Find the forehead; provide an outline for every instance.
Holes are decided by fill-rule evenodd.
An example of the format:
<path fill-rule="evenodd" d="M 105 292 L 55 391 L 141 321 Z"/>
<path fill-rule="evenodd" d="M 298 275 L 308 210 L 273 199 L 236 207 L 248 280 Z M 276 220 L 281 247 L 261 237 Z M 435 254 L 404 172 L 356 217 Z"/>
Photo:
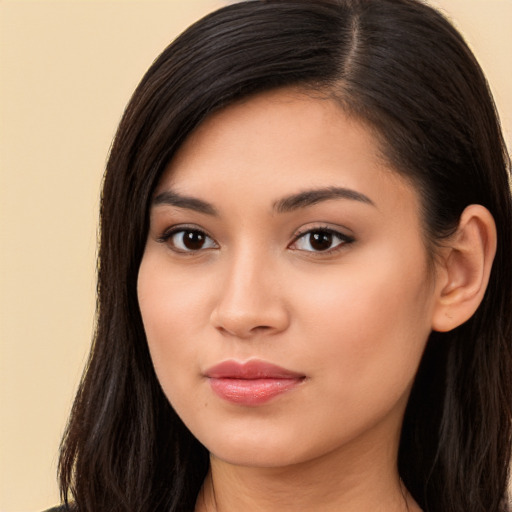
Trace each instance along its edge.
<path fill-rule="evenodd" d="M 179 170 L 184 160 L 190 161 L 204 157 L 214 157 L 217 150 L 221 147 L 226 157 L 236 155 L 242 148 L 246 162 L 256 154 L 260 159 L 267 149 L 267 156 L 276 162 L 282 159 L 305 155 L 313 144 L 317 146 L 316 160 L 324 160 L 333 156 L 331 143 L 336 141 L 337 145 L 352 145 L 354 157 L 356 150 L 363 149 L 365 153 L 372 152 L 376 158 L 379 153 L 377 139 L 373 137 L 370 129 L 346 114 L 335 100 L 325 97 L 313 97 L 295 89 L 281 89 L 254 96 L 229 106 L 207 118 L 187 139 L 174 157 L 170 167 L 175 172 Z"/>
<path fill-rule="evenodd" d="M 381 153 L 379 143 L 372 130 L 364 123 L 348 115 L 333 98 L 311 96 L 299 90 L 285 89 L 261 94 L 232 105 L 210 116 L 185 141 L 166 170 L 156 192 L 171 188 L 181 193 L 211 198 L 214 189 L 218 200 L 229 197 L 233 200 L 255 196 L 268 202 L 276 202 L 282 195 L 299 192 L 304 189 L 334 186 L 353 189 L 378 200 L 392 191 L 395 196 L 415 196 L 415 192 L 403 178 L 387 164 Z"/>

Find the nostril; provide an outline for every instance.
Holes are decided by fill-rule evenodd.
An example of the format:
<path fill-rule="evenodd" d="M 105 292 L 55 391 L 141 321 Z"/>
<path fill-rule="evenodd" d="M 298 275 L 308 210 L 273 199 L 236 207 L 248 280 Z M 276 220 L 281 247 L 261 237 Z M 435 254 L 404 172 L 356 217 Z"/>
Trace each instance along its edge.
<path fill-rule="evenodd" d="M 257 326 L 252 329 L 253 332 L 266 331 L 273 329 L 271 328 L 273 327 L 262 325 L 264 326 Z"/>
<path fill-rule="evenodd" d="M 240 324 L 225 324 L 221 325 L 217 325 L 216 329 L 225 334 L 235 336 L 241 338 L 248 338 L 255 335 L 261 334 L 265 334 L 273 330 L 274 328 L 270 326 L 264 325 L 252 327 Z"/>

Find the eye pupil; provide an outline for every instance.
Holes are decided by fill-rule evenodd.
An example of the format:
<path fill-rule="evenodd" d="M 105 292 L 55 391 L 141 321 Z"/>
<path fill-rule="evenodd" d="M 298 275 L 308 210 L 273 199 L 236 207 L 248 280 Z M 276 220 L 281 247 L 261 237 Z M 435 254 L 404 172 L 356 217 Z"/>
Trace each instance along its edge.
<path fill-rule="evenodd" d="M 333 239 L 333 234 L 326 232 L 315 232 L 310 234 L 310 244 L 312 248 L 318 251 L 324 251 L 330 249 L 332 245 Z"/>
<path fill-rule="evenodd" d="M 200 232 L 196 231 L 185 231 L 183 234 L 183 244 L 187 249 L 192 250 L 198 250 L 202 248 L 205 242 L 205 235 Z"/>

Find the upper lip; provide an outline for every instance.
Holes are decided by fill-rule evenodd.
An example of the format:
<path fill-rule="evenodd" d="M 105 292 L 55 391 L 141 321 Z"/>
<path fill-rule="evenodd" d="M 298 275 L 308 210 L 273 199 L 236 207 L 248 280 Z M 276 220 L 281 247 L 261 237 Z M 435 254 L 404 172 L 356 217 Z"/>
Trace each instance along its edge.
<path fill-rule="evenodd" d="M 233 360 L 226 360 L 212 367 L 205 371 L 205 376 L 211 378 L 226 378 L 251 380 L 260 379 L 295 379 L 304 378 L 304 375 L 281 367 L 269 362 L 258 360 L 251 360 L 244 362 L 240 362 Z"/>

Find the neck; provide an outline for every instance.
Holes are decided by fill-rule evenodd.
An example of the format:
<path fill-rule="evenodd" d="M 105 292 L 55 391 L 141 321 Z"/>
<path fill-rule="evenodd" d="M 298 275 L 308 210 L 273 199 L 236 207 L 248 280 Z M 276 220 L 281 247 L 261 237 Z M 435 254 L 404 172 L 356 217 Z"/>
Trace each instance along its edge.
<path fill-rule="evenodd" d="M 364 511 L 381 512 L 416 512 L 421 511 L 401 482 L 396 466 L 396 447 L 387 446 L 370 447 L 364 454 L 358 449 L 352 457 L 350 453 L 330 453 L 311 461 L 278 468 L 247 467 L 230 464 L 211 455 L 210 470 L 197 501 L 196 512 L 233 512 L 243 510 L 247 512 L 268 512 L 278 510 L 284 512 L 359 512 Z"/>

